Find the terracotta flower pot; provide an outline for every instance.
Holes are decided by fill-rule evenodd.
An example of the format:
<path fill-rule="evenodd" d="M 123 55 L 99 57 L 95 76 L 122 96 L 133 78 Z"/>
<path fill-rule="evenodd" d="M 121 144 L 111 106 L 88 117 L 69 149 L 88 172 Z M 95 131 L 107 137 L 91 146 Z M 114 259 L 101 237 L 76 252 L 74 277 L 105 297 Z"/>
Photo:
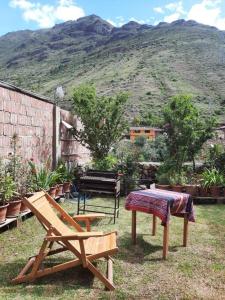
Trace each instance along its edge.
<path fill-rule="evenodd" d="M 199 188 L 200 196 L 203 197 L 207 197 L 209 195 L 208 188 L 207 188 L 200 186 Z"/>
<path fill-rule="evenodd" d="M 220 196 L 221 188 L 220 186 L 211 186 L 210 189 L 210 193 L 212 197 L 219 197 Z"/>
<path fill-rule="evenodd" d="M 172 191 L 181 193 L 182 191 L 183 193 L 183 186 L 179 185 L 172 185 Z"/>
<path fill-rule="evenodd" d="M 22 200 L 20 199 L 18 200 L 14 200 L 9 202 L 9 205 L 7 211 L 6 217 L 9 218 L 17 217 L 20 213 L 20 209 Z"/>
<path fill-rule="evenodd" d="M 6 217 L 7 209 L 9 205 L 8 202 L 7 204 L 1 205 L 0 208 L 0 224 L 2 224 L 6 221 Z"/>
<path fill-rule="evenodd" d="M 185 185 L 184 188 L 186 193 L 191 195 L 192 196 L 197 196 L 199 193 L 199 186 L 197 185 Z"/>
<path fill-rule="evenodd" d="M 72 186 L 71 182 L 64 182 L 63 185 L 63 192 L 65 193 L 69 193 L 71 188 L 71 184 Z"/>
<path fill-rule="evenodd" d="M 170 185 L 165 185 L 157 184 L 154 186 L 158 189 L 167 190 L 171 190 L 171 189 Z"/>
<path fill-rule="evenodd" d="M 21 213 L 23 213 L 29 210 L 29 209 L 25 204 L 23 201 L 23 198 L 22 200 L 20 210 Z"/>
<path fill-rule="evenodd" d="M 51 187 L 48 191 L 48 194 L 53 198 L 55 198 L 57 189 L 57 186 L 53 186 L 55 187 Z"/>
<path fill-rule="evenodd" d="M 57 187 L 56 192 L 56 196 L 55 194 L 56 198 L 58 196 L 62 196 L 63 194 L 63 184 L 58 184 Z"/>

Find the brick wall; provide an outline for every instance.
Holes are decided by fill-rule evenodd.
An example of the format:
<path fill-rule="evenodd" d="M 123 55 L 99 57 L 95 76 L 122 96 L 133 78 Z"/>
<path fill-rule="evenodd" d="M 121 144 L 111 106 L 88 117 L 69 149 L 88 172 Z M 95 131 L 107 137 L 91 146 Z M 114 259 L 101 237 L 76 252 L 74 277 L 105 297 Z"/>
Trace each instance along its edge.
<path fill-rule="evenodd" d="M 11 143 L 13 134 L 17 134 L 18 138 L 18 153 L 25 159 L 33 158 L 37 163 L 46 161 L 50 157 L 52 160 L 53 148 L 53 117 L 54 105 L 46 101 L 37 98 L 32 94 L 28 94 L 11 89 L 0 85 L 0 157 L 5 158 L 13 151 Z M 86 153 L 84 154 L 85 158 L 81 155 L 85 150 L 75 142 L 68 142 L 67 147 L 68 151 L 77 153 L 81 158 L 81 162 L 86 161 Z M 62 110 L 61 113 L 62 118 L 69 120 L 76 118 L 72 118 L 69 112 Z M 62 134 L 66 135 L 62 128 Z M 63 145 L 63 149 L 65 149 L 65 145 Z M 79 151 L 83 152 L 78 154 Z"/>

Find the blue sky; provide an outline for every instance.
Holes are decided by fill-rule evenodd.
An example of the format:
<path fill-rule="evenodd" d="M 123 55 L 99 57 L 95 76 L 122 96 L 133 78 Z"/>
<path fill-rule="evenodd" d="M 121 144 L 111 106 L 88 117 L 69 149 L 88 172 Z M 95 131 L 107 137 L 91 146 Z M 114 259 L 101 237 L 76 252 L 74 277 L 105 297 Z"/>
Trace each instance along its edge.
<path fill-rule="evenodd" d="M 217 27 L 222 30 L 225 30 L 225 1 L 223 0 L 143 0 L 0 0 L 0 35 L 13 31 L 24 29 L 35 29 L 52 27 L 54 24 L 64 22 L 68 20 L 73 20 L 86 15 L 95 14 L 110 22 L 115 26 L 120 26 L 132 20 L 138 21 L 140 23 L 157 24 L 161 21 L 171 22 L 178 19 L 191 19 L 199 22 Z"/>

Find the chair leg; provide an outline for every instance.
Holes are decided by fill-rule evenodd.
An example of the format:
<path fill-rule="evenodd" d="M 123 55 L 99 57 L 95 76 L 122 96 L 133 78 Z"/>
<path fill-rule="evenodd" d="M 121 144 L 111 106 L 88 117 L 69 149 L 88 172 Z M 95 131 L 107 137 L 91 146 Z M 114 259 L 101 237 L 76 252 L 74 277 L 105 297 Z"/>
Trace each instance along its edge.
<path fill-rule="evenodd" d="M 52 247 L 53 243 L 45 240 L 44 241 L 42 245 L 38 255 L 37 255 L 30 274 L 30 281 L 34 281 L 36 278 L 36 276 L 35 276 L 39 268 L 39 267 L 44 259 L 48 254 L 50 250 Z"/>
<path fill-rule="evenodd" d="M 109 256 L 107 259 L 107 277 L 109 281 L 109 282 L 113 284 L 113 262 Z"/>
<path fill-rule="evenodd" d="M 104 284 L 107 289 L 113 291 L 111 290 L 115 290 L 115 287 L 112 282 L 103 275 L 91 262 L 88 262 L 87 268 Z M 112 268 L 112 267 L 113 266 L 109 267 Z"/>

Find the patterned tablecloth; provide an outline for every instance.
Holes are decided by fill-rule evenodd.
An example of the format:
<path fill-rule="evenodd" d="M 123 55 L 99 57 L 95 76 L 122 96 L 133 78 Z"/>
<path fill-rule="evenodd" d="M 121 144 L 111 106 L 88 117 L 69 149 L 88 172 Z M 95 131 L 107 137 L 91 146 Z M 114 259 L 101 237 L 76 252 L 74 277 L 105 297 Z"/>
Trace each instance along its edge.
<path fill-rule="evenodd" d="M 164 225 L 169 221 L 170 215 L 178 216 L 179 217 L 183 217 L 186 212 L 189 221 L 195 222 L 193 204 L 192 198 L 189 194 L 181 193 L 170 191 L 158 189 L 147 189 L 145 190 L 141 190 L 132 192 L 127 196 L 125 206 L 126 210 L 132 210 L 139 211 L 156 215 L 158 217 L 162 220 L 162 225 Z"/>

